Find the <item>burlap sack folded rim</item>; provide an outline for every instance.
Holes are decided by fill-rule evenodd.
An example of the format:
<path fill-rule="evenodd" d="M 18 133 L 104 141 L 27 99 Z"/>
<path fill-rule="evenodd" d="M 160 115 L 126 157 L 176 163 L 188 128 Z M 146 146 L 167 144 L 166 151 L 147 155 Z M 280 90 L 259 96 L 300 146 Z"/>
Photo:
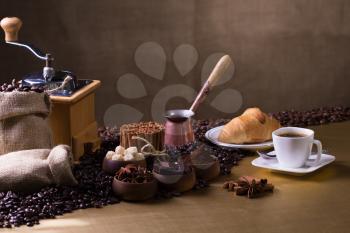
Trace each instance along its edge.
<path fill-rule="evenodd" d="M 73 156 L 71 150 L 71 149 L 68 145 L 64 145 L 63 144 L 56 146 L 51 150 L 47 160 L 55 183 L 61 185 L 69 185 L 73 186 L 78 184 L 77 180 L 75 179 L 71 169 L 73 164 Z M 61 171 L 68 171 L 62 173 Z M 68 160 L 67 158 L 68 155 Z"/>
<path fill-rule="evenodd" d="M 59 145 L 51 149 L 34 149 L 11 152 L 0 156 L 1 163 L 0 164 L 0 191 L 11 191 L 29 193 L 37 191 L 44 187 L 52 184 L 61 185 L 74 186 L 78 184 L 78 183 L 74 176 L 72 169 L 73 163 L 71 151 L 70 147 L 66 145 Z"/>
<path fill-rule="evenodd" d="M 30 114 L 38 114 L 46 117 L 50 114 L 51 108 L 51 104 L 50 99 L 47 93 L 25 92 L 21 92 L 15 91 L 13 92 L 4 92 L 0 93 L 0 121 L 3 120 L 14 117 L 27 115 Z"/>

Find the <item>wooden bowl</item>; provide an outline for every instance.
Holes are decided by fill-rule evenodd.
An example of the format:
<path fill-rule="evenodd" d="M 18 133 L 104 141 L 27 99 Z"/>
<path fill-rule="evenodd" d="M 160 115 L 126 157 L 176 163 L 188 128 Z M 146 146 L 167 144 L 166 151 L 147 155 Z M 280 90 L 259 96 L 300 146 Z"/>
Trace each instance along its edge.
<path fill-rule="evenodd" d="M 189 191 L 190 190 L 194 187 L 196 180 L 196 176 L 193 168 L 191 167 L 189 172 L 186 174 L 179 175 L 175 174 L 176 175 L 166 174 L 160 174 L 154 171 L 153 172 L 153 176 L 157 179 L 161 186 L 170 191 L 183 192 Z"/>
<path fill-rule="evenodd" d="M 108 159 L 105 157 L 102 164 L 102 170 L 109 174 L 113 175 L 122 167 L 124 167 L 129 164 L 133 164 L 138 165 L 144 167 L 146 167 L 146 162 L 143 158 L 143 160 L 122 161 L 120 161 Z"/>
<path fill-rule="evenodd" d="M 193 164 L 195 171 L 197 177 L 204 180 L 209 181 L 214 179 L 219 176 L 220 172 L 220 164 L 218 160 L 214 160 L 212 164 L 211 163 L 207 165 L 205 163 L 204 167 L 202 164 Z"/>
<path fill-rule="evenodd" d="M 112 189 L 115 195 L 127 201 L 143 201 L 151 198 L 156 194 L 158 186 L 157 185 L 157 180 L 153 178 L 153 181 L 146 183 L 132 183 L 120 181 L 115 178 L 114 179 L 112 185 Z"/>

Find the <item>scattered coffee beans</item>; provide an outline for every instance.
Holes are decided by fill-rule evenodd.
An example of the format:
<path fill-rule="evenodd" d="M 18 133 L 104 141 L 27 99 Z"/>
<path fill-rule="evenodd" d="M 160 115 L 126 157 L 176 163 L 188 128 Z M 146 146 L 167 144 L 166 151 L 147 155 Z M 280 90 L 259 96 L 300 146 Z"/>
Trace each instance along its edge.
<path fill-rule="evenodd" d="M 98 130 L 98 134 L 101 139 L 101 147 L 107 150 L 108 151 L 114 151 L 117 146 L 119 145 L 120 139 L 120 135 L 118 127 L 100 127 Z"/>
<path fill-rule="evenodd" d="M 206 149 L 211 151 L 213 155 L 217 157 L 220 163 L 220 173 L 223 175 L 227 175 L 231 173 L 231 168 L 236 165 L 237 165 L 239 160 L 248 155 L 252 154 L 252 152 L 246 151 L 230 148 L 224 148 L 213 144 L 205 138 L 205 133 L 210 129 L 222 125 L 226 124 L 229 120 L 225 119 L 221 119 L 217 120 L 200 120 L 194 121 L 193 126 L 196 139 L 201 142 L 206 144 Z"/>
<path fill-rule="evenodd" d="M 55 218 L 55 216 L 70 212 L 77 209 L 82 209 L 94 207 L 97 208 L 110 204 L 118 203 L 119 199 L 115 198 L 112 193 L 111 186 L 113 176 L 106 175 L 101 169 L 102 161 L 108 150 L 113 150 L 119 143 L 119 133 L 117 128 L 106 128 L 99 128 L 99 134 L 102 140 L 101 149 L 94 152 L 91 149 L 87 150 L 85 155 L 81 157 L 80 162 L 74 167 L 73 172 L 78 181 L 79 185 L 75 187 L 61 186 L 51 186 L 43 188 L 38 192 L 29 194 L 9 192 L 0 192 L 0 228 L 5 228 L 17 227 L 23 225 L 32 226 L 39 223 L 39 219 Z M 220 120 L 202 120 L 194 121 L 194 130 L 197 141 L 198 142 L 178 148 L 168 148 L 171 154 L 187 154 L 198 146 L 198 143 L 205 143 L 209 150 L 220 159 L 221 173 L 226 174 L 230 173 L 232 166 L 237 165 L 238 161 L 249 153 L 240 150 L 221 148 L 214 145 L 207 141 L 204 136 L 206 131 L 213 127 L 225 124 L 229 121 L 221 118 Z M 284 111 L 273 114 L 283 125 L 302 126 L 314 125 L 350 120 L 350 108 L 340 107 L 326 107 L 302 112 L 293 110 L 289 111 Z M 19 85 L 22 83 L 14 81 L 9 84 L 4 84 L 0 86 L 0 92 L 7 92 L 16 90 L 21 91 L 33 91 L 42 92 L 43 90 L 32 89 L 28 90 Z M 181 193 L 160 190 L 156 197 L 159 198 L 170 198 L 180 196 Z M 194 188 L 194 190 L 206 188 L 209 184 L 202 180 L 198 180 Z M 257 193 L 254 188 L 249 192 L 252 197 Z M 242 189 L 242 194 L 248 195 L 247 189 Z"/>
<path fill-rule="evenodd" d="M 14 92 L 12 91 L 27 92 L 32 91 L 34 92 L 41 93 L 45 91 L 45 86 L 26 86 L 22 85 L 22 81 L 16 81 L 14 78 L 11 83 L 4 83 L 1 85 L 0 86 L 0 92 Z"/>
<path fill-rule="evenodd" d="M 343 121 L 350 120 L 350 107 L 345 107 L 340 106 L 336 107 L 326 107 L 318 108 L 307 111 L 294 111 L 296 110 L 283 111 L 272 114 L 275 118 L 279 120 L 283 126 L 292 126 L 303 127 L 323 124 L 335 122 L 339 122 Z"/>

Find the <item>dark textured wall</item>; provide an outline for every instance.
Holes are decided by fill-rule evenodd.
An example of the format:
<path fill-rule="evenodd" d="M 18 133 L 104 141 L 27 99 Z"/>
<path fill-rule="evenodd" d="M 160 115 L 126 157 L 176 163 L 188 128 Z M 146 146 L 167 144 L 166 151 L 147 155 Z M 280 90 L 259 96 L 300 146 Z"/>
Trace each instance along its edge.
<path fill-rule="evenodd" d="M 18 16 L 25 22 L 19 36 L 52 53 L 56 60 L 56 66 L 74 71 L 81 78 L 102 79 L 103 85 L 97 93 L 97 117 L 102 124 L 108 107 L 117 104 L 127 104 L 143 113 L 143 119 L 150 119 L 153 98 L 160 89 L 172 84 L 186 84 L 198 91 L 200 84 L 202 66 L 209 55 L 216 52 L 228 53 L 233 58 L 236 68 L 234 77 L 223 85 L 217 86 L 199 110 L 198 117 L 230 117 L 250 106 L 260 106 L 266 111 L 276 111 L 288 108 L 305 109 L 327 105 L 350 105 L 349 79 L 350 71 L 350 1 L 343 0 L 197 0 L 177 1 L 173 0 L 123 1 L 109 0 L 89 1 L 83 0 L 67 1 L 39 0 L 35 1 L 4 0 L 0 2 L 0 16 Z M 36 60 L 26 51 L 0 44 L 0 68 L 2 81 L 41 69 L 41 62 Z M 164 50 L 166 57 L 166 66 L 163 80 L 155 79 L 141 71 L 135 63 L 134 55 L 137 48 L 143 43 L 149 41 L 157 42 Z M 181 44 L 189 44 L 198 50 L 198 60 L 194 68 L 183 77 L 177 71 L 173 57 L 174 50 Z M 132 73 L 141 79 L 147 94 L 141 98 L 125 98 L 117 91 L 116 82 L 124 73 Z M 214 108 L 210 104 L 220 92 L 228 88 L 233 88 L 241 94 L 243 104 L 229 113 L 225 113 Z M 169 101 L 167 107 L 185 107 L 190 104 L 182 98 L 175 98 Z M 129 117 L 119 113 L 124 120 Z"/>

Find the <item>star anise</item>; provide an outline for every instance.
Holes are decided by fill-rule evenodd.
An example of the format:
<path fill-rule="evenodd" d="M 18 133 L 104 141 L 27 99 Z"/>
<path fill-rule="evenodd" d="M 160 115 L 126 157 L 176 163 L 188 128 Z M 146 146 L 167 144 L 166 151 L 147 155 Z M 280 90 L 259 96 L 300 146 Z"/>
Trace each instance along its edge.
<path fill-rule="evenodd" d="M 229 181 L 225 182 L 223 188 L 229 190 L 227 191 L 231 191 L 236 192 L 236 195 L 238 195 L 242 196 L 247 195 L 248 198 L 254 198 L 262 195 L 267 192 L 272 192 L 274 188 L 273 184 L 268 184 L 267 179 L 260 179 L 260 180 L 254 177 L 248 176 L 242 176 L 236 181 Z"/>
<path fill-rule="evenodd" d="M 144 183 L 149 182 L 153 180 L 153 176 L 151 172 L 148 171 L 143 167 L 132 164 L 130 164 L 125 167 L 120 168 L 120 169 L 116 174 L 116 178 L 121 181 L 125 182 L 136 183 Z"/>

